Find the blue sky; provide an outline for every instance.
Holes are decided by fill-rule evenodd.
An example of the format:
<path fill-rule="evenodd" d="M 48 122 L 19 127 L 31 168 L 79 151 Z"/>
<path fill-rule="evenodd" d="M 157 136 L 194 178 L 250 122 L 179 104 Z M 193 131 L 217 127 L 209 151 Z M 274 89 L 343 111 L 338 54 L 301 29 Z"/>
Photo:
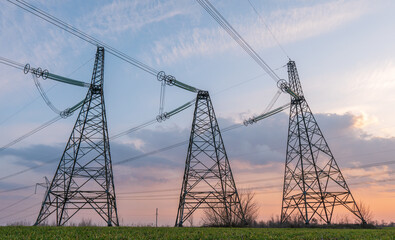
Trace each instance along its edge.
<path fill-rule="evenodd" d="M 345 168 L 391 159 L 395 132 L 391 107 L 395 99 L 395 63 L 394 2 L 389 0 L 321 1 L 251 0 L 259 13 L 298 68 L 307 101 L 314 112 L 341 167 Z M 181 81 L 210 92 L 221 128 L 262 112 L 277 90 L 276 85 L 263 71 L 194 0 L 142 1 L 57 1 L 29 0 L 28 2 L 40 8 L 158 70 L 162 70 Z M 0 4 L 0 56 L 46 69 L 53 73 L 89 82 L 96 48 L 3 0 Z M 105 95 L 110 136 L 154 118 L 158 114 L 160 85 L 156 78 L 108 54 L 105 63 Z M 256 125 L 223 135 L 236 179 L 247 180 L 272 175 L 281 176 L 283 169 L 288 111 Z M 55 116 L 41 98 L 31 77 L 15 69 L 0 64 L 0 145 L 2 146 Z M 117 190 L 121 192 L 180 187 L 186 146 L 163 154 L 143 159 L 114 169 Z M 287 77 L 285 65 L 289 59 L 276 43 L 260 17 L 255 13 L 247 1 L 212 0 L 213 4 L 270 66 L 283 78 Z M 75 114 L 0 153 L 0 177 L 61 155 L 76 117 Z M 193 108 L 191 108 L 166 121 L 111 142 L 114 162 L 178 142 L 188 138 Z M 150 211 L 154 213 L 154 205 L 167 210 L 160 224 L 174 224 L 177 200 L 151 204 L 131 202 L 134 208 L 125 200 L 119 204 L 125 214 L 124 222 L 147 224 L 151 222 L 150 216 L 138 216 Z M 61 109 L 72 106 L 84 98 L 87 90 L 46 80 L 41 82 L 53 104 Z M 57 161 L 47 166 L 0 182 L 0 189 L 23 186 L 42 181 L 44 175 L 52 178 Z M 174 87 L 167 87 L 165 109 L 168 111 L 194 98 L 193 94 Z M 274 195 L 275 201 L 262 203 L 262 220 L 279 213 L 280 195 Z M 378 172 L 384 178 L 394 169 L 389 165 L 376 168 L 349 171 L 348 176 Z M 374 186 L 378 197 L 383 190 L 383 204 L 394 197 L 394 186 L 387 182 L 384 190 Z M 31 193 L 26 191 L 0 198 L 0 202 L 6 205 Z M 391 215 L 377 207 L 376 218 L 389 220 Z M 290 99 L 283 94 L 276 105 L 287 103 Z M 368 196 L 367 192 L 357 189 L 355 194 L 363 198 Z M 42 201 L 39 193 L 32 198 L 32 203 Z M 31 221 L 38 210 L 33 209 L 29 212 Z M 5 219 L 0 219 L 0 224 L 6 224 Z M 3 211 L 0 218 L 8 213 Z M 368 203 L 375 201 L 367 198 Z"/>

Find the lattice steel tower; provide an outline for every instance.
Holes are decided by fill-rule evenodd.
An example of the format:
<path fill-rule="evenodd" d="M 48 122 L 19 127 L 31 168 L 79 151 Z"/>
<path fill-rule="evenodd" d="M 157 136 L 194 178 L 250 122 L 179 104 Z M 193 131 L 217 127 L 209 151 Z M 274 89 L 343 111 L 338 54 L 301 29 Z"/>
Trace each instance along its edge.
<path fill-rule="evenodd" d="M 56 225 L 60 226 L 65 224 L 79 211 L 88 209 L 93 210 L 106 222 L 108 226 L 119 226 L 117 211 L 111 159 L 106 116 L 103 92 L 104 70 L 104 47 L 98 47 L 96 54 L 92 77 L 91 84 L 59 164 L 53 179 L 44 199 L 41 209 L 35 224 L 38 225 L 47 220 L 50 215 L 55 214 L 56 218 Z"/>
<path fill-rule="evenodd" d="M 363 222 L 366 223 L 357 205 L 329 147 L 304 97 L 296 66 L 294 61 L 288 61 L 289 88 L 298 96 L 291 96 L 291 106 L 290 110 L 286 160 L 284 182 L 281 221 L 286 222 L 290 220 L 291 216 L 296 215 L 303 218 L 303 220 L 307 225 L 313 220 L 322 220 L 329 225 L 332 221 L 333 211 L 335 206 L 342 205 Z"/>
<path fill-rule="evenodd" d="M 229 226 L 236 223 L 243 224 L 245 223 L 244 213 L 240 201 L 220 131 L 208 91 L 199 91 L 197 95 L 196 102 L 189 143 L 183 180 L 177 216 L 175 225 L 181 227 L 186 220 L 198 209 L 211 209 L 223 223 Z"/>

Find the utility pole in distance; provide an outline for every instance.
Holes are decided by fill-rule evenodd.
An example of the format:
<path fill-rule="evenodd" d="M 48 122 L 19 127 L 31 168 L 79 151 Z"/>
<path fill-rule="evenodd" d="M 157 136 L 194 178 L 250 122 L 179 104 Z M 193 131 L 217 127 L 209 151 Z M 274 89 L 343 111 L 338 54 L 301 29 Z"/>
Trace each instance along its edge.
<path fill-rule="evenodd" d="M 158 208 L 156 208 L 156 222 L 155 226 L 158 227 Z"/>

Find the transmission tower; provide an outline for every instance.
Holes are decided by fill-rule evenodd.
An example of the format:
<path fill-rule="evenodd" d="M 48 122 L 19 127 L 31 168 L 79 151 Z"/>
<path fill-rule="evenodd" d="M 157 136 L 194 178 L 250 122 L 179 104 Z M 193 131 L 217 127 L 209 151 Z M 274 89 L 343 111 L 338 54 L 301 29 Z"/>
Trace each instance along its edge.
<path fill-rule="evenodd" d="M 221 222 L 229 226 L 237 223 L 245 224 L 244 214 L 234 180 L 218 124 L 208 91 L 198 91 L 189 143 L 183 180 L 176 222 L 175 225 L 181 227 L 186 220 L 198 209 L 208 209 L 214 213 Z"/>
<path fill-rule="evenodd" d="M 35 225 L 43 223 L 52 214 L 56 214 L 56 225 L 61 226 L 66 224 L 75 214 L 81 210 L 93 210 L 106 222 L 108 226 L 119 226 L 117 211 L 111 159 L 106 116 L 103 92 L 104 70 L 104 47 L 98 47 L 96 54 L 92 77 L 91 84 L 61 159 L 53 179 L 47 192 L 37 219 Z"/>
<path fill-rule="evenodd" d="M 304 97 L 296 66 L 294 61 L 289 61 L 288 65 L 289 86 L 296 95 L 291 97 L 291 101 L 285 170 L 282 207 L 281 220 L 283 223 L 291 220 L 291 216 L 297 216 L 302 218 L 306 225 L 312 221 L 321 220 L 330 225 L 332 219 L 334 207 L 339 205 L 343 206 L 363 222 L 366 223 L 357 205 L 329 147 Z"/>

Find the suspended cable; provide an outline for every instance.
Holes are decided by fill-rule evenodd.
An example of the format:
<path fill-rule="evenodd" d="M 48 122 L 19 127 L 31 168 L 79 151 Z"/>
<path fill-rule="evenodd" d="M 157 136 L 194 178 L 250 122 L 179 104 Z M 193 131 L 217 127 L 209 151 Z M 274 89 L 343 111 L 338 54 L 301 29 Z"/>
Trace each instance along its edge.
<path fill-rule="evenodd" d="M 0 148 L 0 152 L 1 152 L 10 147 L 36 133 L 42 130 L 56 122 L 62 118 L 60 116 L 56 116 L 56 117 L 48 121 L 36 128 L 23 135 L 16 139 L 12 141 Z"/>
<path fill-rule="evenodd" d="M 226 127 L 221 130 L 221 132 L 225 132 L 233 130 L 239 128 L 243 126 L 243 124 L 233 124 L 233 125 Z"/>
<path fill-rule="evenodd" d="M 120 137 L 131 133 L 139 130 L 150 125 L 154 124 L 154 123 L 163 121 L 170 118 L 170 117 L 183 111 L 190 107 L 194 103 L 195 99 L 192 100 L 169 112 L 164 112 L 164 114 L 162 109 L 162 114 L 157 116 L 156 119 L 153 119 L 141 124 L 137 126 L 121 132 L 110 137 L 110 139 L 115 139 Z"/>
<path fill-rule="evenodd" d="M 145 157 L 176 148 L 186 144 L 190 141 L 183 141 L 155 150 L 139 155 L 119 161 L 114 163 L 114 165 L 119 165 L 124 163 L 133 161 L 138 160 Z M 59 158 L 55 158 L 50 160 L 39 165 L 28 168 L 12 174 L 1 177 L 0 180 L 2 180 L 19 175 L 26 172 L 43 166 L 51 162 L 55 162 Z M 138 126 L 122 132 L 115 135 L 110 138 L 112 139 L 117 138 L 138 130 L 146 126 L 153 124 L 156 120 L 152 120 Z M 365 168 L 384 165 L 395 164 L 395 160 L 391 160 L 393 161 L 388 161 L 368 164 L 357 167 L 346 168 L 343 170 L 352 169 Z M 222 132 L 225 132 L 233 130 L 243 126 L 242 124 L 234 124 L 223 129 L 222 128 Z"/>
<path fill-rule="evenodd" d="M 0 152 L 1 152 L 8 148 L 38 132 L 42 130 L 56 122 L 62 119 L 63 115 L 61 116 L 57 116 L 54 118 L 36 128 L 18 138 L 12 141 L 0 148 Z M 75 111 L 82 106 L 82 105 L 84 101 L 81 101 L 81 102 L 70 108 L 69 108 L 62 112 L 64 115 L 65 116 L 69 116 Z"/>
<path fill-rule="evenodd" d="M 263 18 L 259 13 L 255 7 L 250 0 L 248 0 L 249 5 L 253 8 L 254 12 L 256 13 L 258 17 L 261 21 L 272 36 L 275 41 L 276 42 L 278 46 L 282 51 L 288 59 L 290 59 L 289 55 L 280 43 L 272 31 L 270 27 L 266 23 Z"/>
<path fill-rule="evenodd" d="M 120 200 L 170 200 L 175 199 L 174 194 L 170 195 L 171 194 L 167 194 L 165 195 L 153 195 L 143 196 L 145 195 L 136 196 L 130 197 L 132 198 L 123 197 L 117 198 Z M 179 189 L 173 188 L 171 189 L 165 189 L 153 191 L 130 192 L 122 192 L 117 194 L 119 195 L 128 195 L 142 193 L 155 193 L 160 192 L 179 191 Z M 388 179 L 370 181 L 367 181 L 354 183 L 350 183 L 351 186 L 367 184 L 375 183 L 379 183 L 395 181 L 395 178 L 392 178 Z M 10 217 L 22 212 L 28 211 L 28 210 L 40 205 L 41 204 L 34 204 L 30 206 L 21 210 L 5 216 L 1 217 L 0 216 L 0 220 L 5 218 Z M 278 185 L 268 185 L 270 186 L 253 187 L 248 189 L 255 190 L 266 189 L 277 188 L 280 186 Z M 0 210 L 1 211 L 16 205 L 21 202 L 26 200 L 32 196 L 33 195 L 31 195 L 19 200 L 19 201 Z M 270 192 L 265 191 L 263 192 L 259 192 L 256 194 L 266 194 Z M 272 193 L 283 192 L 279 190 L 277 191 L 273 191 L 269 193 Z"/>
<path fill-rule="evenodd" d="M 35 98 L 27 104 L 0 122 L 0 125 L 4 124 L 6 122 L 10 119 L 18 114 L 33 103 L 40 98 L 41 95 Z M 10 66 L 10 65 L 2 61 L 1 59 L 4 59 L 4 61 L 9 62 L 15 62 L 13 63 L 19 66 L 18 69 L 23 70 L 26 65 L 21 64 L 5 58 L 0 57 L 0 62 L 0 63 L 5 64 Z M 79 70 L 95 58 L 91 58 L 85 62 L 75 69 L 74 71 L 67 75 L 69 77 Z M 58 84 L 55 84 L 46 91 L 44 93 L 46 94 L 54 88 Z"/>
<path fill-rule="evenodd" d="M 162 148 L 149 152 L 143 154 L 130 158 L 125 159 L 121 161 L 116 162 L 112 165 L 117 165 L 132 161 L 134 161 L 143 158 L 147 156 L 153 155 L 158 153 L 170 150 L 187 144 L 188 142 L 189 144 L 189 140 L 184 140 L 186 141 L 179 142 L 169 146 Z M 227 127 L 221 130 L 221 132 L 225 132 L 239 128 L 240 127 L 244 125 L 240 124 L 234 124 L 232 125 Z"/>
<path fill-rule="evenodd" d="M 282 91 L 280 90 L 278 90 L 275 95 L 269 103 L 264 112 L 265 113 L 269 112 L 277 101 L 282 93 Z"/>
<path fill-rule="evenodd" d="M 154 190 L 146 191 L 141 191 L 123 192 L 117 193 L 118 197 L 120 195 L 138 195 L 146 193 L 171 192 L 169 191 L 178 191 L 181 189 L 175 188 L 169 188 L 167 189 Z M 284 178 L 280 176 L 278 177 L 263 178 L 257 179 L 241 181 L 238 181 L 237 184 L 241 184 L 259 182 L 265 182 L 273 180 L 281 180 Z M 371 174 L 367 174 L 355 176 L 350 176 L 349 179 L 353 179 L 366 177 L 373 176 L 377 175 L 377 173 L 373 173 Z M 268 186 L 258 187 L 259 188 L 267 188 L 278 187 L 278 185 L 272 185 Z M 383 173 L 390 174 L 395 173 L 395 169 L 394 171 L 383 171 Z M 144 195 L 145 198 L 146 197 L 153 197 L 153 195 Z M 392 180 L 390 179 L 385 179 L 385 181 Z M 143 196 L 135 196 L 138 197 L 143 197 Z M 382 180 L 377 180 L 380 181 Z"/>
<path fill-rule="evenodd" d="M 11 204 L 7 206 L 0 209 L 0 212 L 4 210 L 8 209 L 16 205 L 17 205 L 22 202 L 29 199 L 36 194 L 32 194 L 19 200 L 15 202 L 14 202 Z"/>
<path fill-rule="evenodd" d="M 135 127 L 129 129 L 114 135 L 109 138 L 111 139 L 115 139 L 126 135 L 136 131 L 153 124 L 157 122 L 157 120 L 155 119 L 148 121 Z"/>
<path fill-rule="evenodd" d="M 165 191 L 163 191 L 159 190 L 135 192 L 123 192 L 116 194 L 118 195 L 122 195 L 120 199 L 139 200 L 147 199 L 148 200 L 153 199 L 151 200 L 167 199 L 171 197 L 170 199 L 175 199 L 174 196 L 175 194 L 145 195 L 139 195 L 141 193 L 147 193 L 168 192 L 179 192 L 180 190 L 181 189 L 174 188 L 170 188 Z M 373 180 L 361 182 L 352 183 L 348 184 L 352 186 L 367 184 L 378 183 L 395 181 L 395 178 L 389 178 L 391 179 L 377 180 Z M 275 189 L 281 188 L 281 186 L 277 184 L 273 184 L 271 185 L 263 186 L 251 187 L 247 188 L 251 190 L 257 190 L 268 189 L 277 188 Z M 276 191 L 269 192 L 272 193 L 282 192 L 280 189 Z M 127 195 L 133 195 L 129 197 L 131 198 L 127 198 Z M 259 193 L 269 193 L 266 191 L 262 192 Z M 134 194 L 138 194 L 138 195 L 134 195 Z"/>
<path fill-rule="evenodd" d="M 249 119 L 244 121 L 244 125 L 246 126 L 250 124 L 252 124 L 269 117 L 281 112 L 286 109 L 290 107 L 290 105 L 292 104 L 288 103 L 284 105 L 270 111 L 264 113 L 258 116 L 250 118 Z M 278 95 L 274 96 L 277 97 L 277 96 Z M 267 106 L 270 107 L 270 106 L 271 105 Z"/>
<path fill-rule="evenodd" d="M 6 193 L 16 191 L 27 189 L 36 186 L 34 185 L 30 185 L 28 186 L 24 186 L 11 189 L 1 190 L 0 193 Z"/>
<path fill-rule="evenodd" d="M 34 69 L 36 68 L 30 68 L 30 64 L 27 64 L 22 68 L 23 64 L 18 63 L 8 59 L 0 57 L 0 63 L 15 67 L 23 70 L 25 74 L 31 73 L 33 79 L 36 87 L 41 96 L 49 108 L 58 115 L 64 118 L 71 116 L 67 108 L 63 111 L 58 110 L 52 103 L 49 99 L 42 87 L 38 79 L 40 76 L 44 79 L 48 78 L 57 81 L 83 87 L 90 87 L 90 84 L 60 76 L 48 72 L 48 70 L 43 70 L 40 68 Z"/>
<path fill-rule="evenodd" d="M 119 165 L 128 162 L 137 160 L 145 157 L 151 155 L 165 151 L 184 145 L 188 143 L 188 141 L 184 141 L 159 149 L 130 158 L 114 163 L 114 165 Z M 359 166 L 350 167 L 348 168 L 344 168 L 344 170 L 357 169 L 363 169 L 373 167 L 386 165 L 395 164 L 395 160 L 391 160 L 393 161 L 388 161 L 372 163 Z M 162 189 L 162 190 L 145 191 L 133 192 L 122 192 L 117 194 L 136 194 L 140 193 L 161 192 L 165 192 L 170 191 L 175 189 Z M 36 185 L 30 185 L 28 186 L 24 186 L 12 189 L 2 190 L 0 193 L 12 192 L 27 189 Z M 271 178 L 265 178 L 258 180 L 241 181 L 240 183 L 244 183 L 261 181 L 276 180 L 282 179 L 282 177 L 275 177 Z M 359 176 L 354 177 L 363 177 L 372 176 L 376 174 L 370 174 Z M 23 170 L 23 172 L 36 168 L 41 166 L 36 166 L 29 169 Z M 57 158 L 46 162 L 43 165 L 57 160 Z M 9 177 L 5 176 L 0 179 L 1 180 Z"/>
<path fill-rule="evenodd" d="M 17 63 L 8 59 L 0 57 L 0 63 L 22 70 L 26 74 L 30 73 L 37 78 L 41 77 L 44 79 L 49 79 L 81 87 L 84 87 L 89 88 L 91 84 L 80 81 L 61 76 L 51 73 L 47 70 L 42 70 L 40 67 L 36 68 L 32 68 L 31 69 L 30 64 L 25 64 L 23 68 L 19 67 L 24 64 Z"/>
<path fill-rule="evenodd" d="M 239 44 L 262 69 L 277 83 L 281 79 L 277 75 L 259 55 L 244 39 L 229 23 L 217 10 L 208 0 L 196 0 L 213 18 L 235 41 Z"/>
<path fill-rule="evenodd" d="M 241 36 L 229 23 L 217 10 L 210 2 L 209 0 L 196 0 L 213 18 L 220 25 L 250 56 L 277 84 L 277 86 L 281 91 L 286 92 L 296 99 L 300 98 L 289 86 L 287 82 L 283 79 L 280 79 L 274 71 L 259 55 Z"/>
<path fill-rule="evenodd" d="M 55 158 L 48 161 L 44 162 L 43 162 L 38 165 L 31 167 L 25 169 L 8 175 L 1 177 L 0 176 L 0 181 L 6 179 L 17 176 L 24 173 L 41 167 L 47 164 L 54 162 L 58 160 L 58 158 Z M 135 131 L 139 130 L 152 124 L 157 122 L 156 118 L 140 125 L 127 130 L 119 133 L 110 137 L 110 139 L 115 139 L 131 133 Z M 0 149 L 0 153 L 2 151 L 1 147 Z"/>
<path fill-rule="evenodd" d="M 11 214 L 1 217 L 0 216 L 0 220 L 6 218 L 10 217 L 22 212 L 25 212 L 35 207 L 39 207 L 37 206 L 41 205 L 41 203 L 37 204 L 36 202 L 35 204 L 31 205 L 28 207 L 21 209 L 18 211 L 14 212 Z"/>
<path fill-rule="evenodd" d="M 32 74 L 32 77 L 34 81 L 36 87 L 41 96 L 47 105 L 52 111 L 58 115 L 62 114 L 61 113 L 61 111 L 56 108 L 52 103 L 47 96 L 45 92 L 42 88 L 40 83 L 39 83 L 38 79 L 35 74 Z"/>
<path fill-rule="evenodd" d="M 23 0 L 14 0 L 16 1 L 7 0 L 7 1 L 44 20 L 45 21 L 54 25 L 89 43 L 96 46 L 99 45 L 105 47 L 108 52 L 117 57 L 137 67 L 146 72 L 156 76 L 159 71 L 158 71 L 139 61 L 135 59 L 128 56 L 122 52 L 89 35 L 84 32 L 61 20 L 30 4 Z"/>
<path fill-rule="evenodd" d="M 265 73 L 263 73 L 251 78 L 237 83 L 224 89 L 218 91 L 213 93 L 213 94 L 210 95 L 213 96 L 229 90 L 231 89 L 239 86 L 246 83 L 267 75 L 266 71 Z M 273 70 L 276 71 L 285 67 L 287 66 L 285 65 L 282 66 L 275 69 Z"/>
<path fill-rule="evenodd" d="M 1 177 L 0 176 L 0 181 L 16 176 L 17 176 L 24 173 L 41 167 L 45 165 L 56 161 L 60 159 L 59 158 L 55 158 L 44 162 L 42 162 L 39 164 L 35 166 L 30 167 L 17 172 L 12 173 L 8 175 Z"/>
<path fill-rule="evenodd" d="M 22 219 L 23 219 L 25 222 L 27 218 L 33 216 L 37 215 L 37 213 L 35 212 L 32 213 L 27 215 L 21 216 L 23 217 L 12 218 L 11 220 L 15 222 L 16 221 L 18 221 Z M 9 222 L 8 218 L 7 221 L 8 222 Z M 31 207 L 30 209 L 32 209 Z"/>
<path fill-rule="evenodd" d="M 167 113 L 165 113 L 161 116 L 159 116 L 155 119 L 148 121 L 137 126 L 121 132 L 110 137 L 112 140 L 126 135 L 139 130 L 143 128 L 151 125 L 155 123 L 160 121 L 165 120 L 178 113 L 190 107 L 195 100 L 193 99 L 185 104 Z M 55 158 L 48 161 L 41 163 L 40 164 L 8 175 L 1 177 L 0 176 L 0 181 L 5 179 L 19 175 L 29 171 L 32 170 L 39 168 L 49 163 L 51 163 L 59 159 Z M 16 140 L 0 148 L 0 153 L 3 149 L 4 150 L 28 137 L 37 132 L 38 128 L 24 135 Z M 40 128 L 47 124 L 47 123 L 39 127 Z M 74 111 L 76 110 L 71 109 L 70 111 Z"/>
<path fill-rule="evenodd" d="M 151 67 L 131 57 L 124 53 L 101 41 L 95 38 L 65 22 L 32 5 L 23 0 L 7 0 L 7 1 L 24 10 L 40 18 L 49 23 L 54 25 L 91 44 L 95 46 L 101 46 L 105 48 L 107 52 L 120 59 L 152 75 L 157 76 L 158 80 L 162 81 L 166 81 L 167 85 L 174 85 L 185 90 L 197 93 L 198 89 L 186 84 L 176 80 L 172 75 L 167 75 L 162 71 L 158 71 Z"/>
<path fill-rule="evenodd" d="M 33 104 L 34 102 L 40 98 L 40 96 L 37 97 L 31 101 L 30 101 L 25 105 L 20 108 L 15 112 L 10 115 L 0 122 L 0 125 L 2 125 L 24 110 L 29 106 Z M 47 92 L 54 87 L 53 85 Z"/>
<path fill-rule="evenodd" d="M 24 69 L 24 65 L 11 60 L 3 57 L 0 57 L 0 63 L 13 67 L 17 69 L 22 70 Z"/>
<path fill-rule="evenodd" d="M 43 124 L 35 129 L 34 129 L 18 138 L 14 140 L 0 148 L 0 152 L 31 136 L 32 135 L 42 130 L 56 122 L 62 118 L 65 118 L 72 115 L 72 113 L 82 106 L 84 100 L 78 103 L 72 107 L 68 108 L 63 111 L 59 111 L 59 110 L 55 108 L 46 95 L 45 91 L 41 87 L 38 81 L 36 74 L 38 74 L 37 69 L 31 69 L 29 64 L 24 65 L 8 59 L 6 58 L 0 57 L 0 63 L 10 63 L 6 65 L 12 65 L 19 69 L 32 73 L 36 86 L 40 94 L 46 103 L 55 113 L 60 115 L 56 117 Z M 75 70 L 69 75 L 71 75 L 92 60 L 90 59 Z M 44 71 L 39 71 L 41 76 L 44 76 Z M 48 71 L 47 74 L 51 74 Z M 63 79 L 71 80 L 67 78 Z M 54 76 L 58 76 L 53 74 L 52 74 Z"/>
<path fill-rule="evenodd" d="M 123 164 L 127 162 L 134 161 L 145 157 L 148 156 L 158 153 L 170 150 L 187 144 L 190 141 L 183 141 L 178 143 L 162 148 L 149 152 L 133 157 L 122 160 L 114 163 L 113 165 L 118 165 Z"/>

